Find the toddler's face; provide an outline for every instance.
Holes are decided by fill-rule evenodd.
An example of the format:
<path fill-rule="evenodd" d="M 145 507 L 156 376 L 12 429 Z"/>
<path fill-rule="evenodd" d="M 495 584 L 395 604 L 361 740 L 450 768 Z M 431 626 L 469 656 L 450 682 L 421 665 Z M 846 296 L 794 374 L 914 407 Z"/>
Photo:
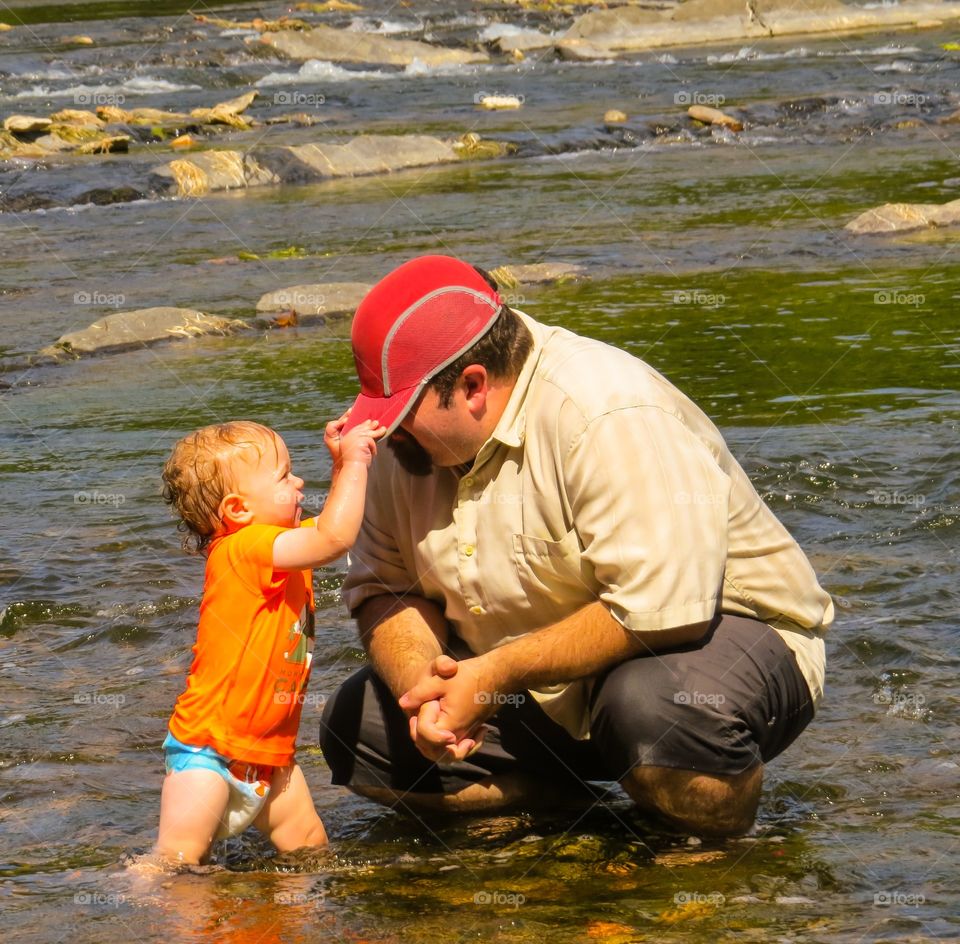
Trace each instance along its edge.
<path fill-rule="evenodd" d="M 293 474 L 287 447 L 278 435 L 271 441 L 261 444 L 259 452 L 253 445 L 242 449 L 235 460 L 233 469 L 237 493 L 243 496 L 253 514 L 253 523 L 293 527 L 300 522 L 304 480 Z"/>

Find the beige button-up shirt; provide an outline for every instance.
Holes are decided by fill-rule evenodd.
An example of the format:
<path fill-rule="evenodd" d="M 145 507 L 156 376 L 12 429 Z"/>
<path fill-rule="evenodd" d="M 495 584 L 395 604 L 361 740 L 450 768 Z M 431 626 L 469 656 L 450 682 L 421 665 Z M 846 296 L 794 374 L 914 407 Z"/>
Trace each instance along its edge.
<path fill-rule="evenodd" d="M 815 700 L 822 696 L 824 665 L 823 634 L 833 619 L 833 607 L 802 551 L 758 495 L 713 424 L 695 404 L 647 364 L 619 349 L 522 316 L 535 342 L 497 427 L 469 470 L 439 469 L 424 478 L 407 474 L 383 447 L 371 469 L 363 528 L 350 557 L 343 598 L 352 612 L 368 598 L 385 593 L 422 596 L 437 602 L 458 636 L 478 655 L 556 621 L 599 599 L 629 631 L 656 631 L 710 620 L 717 610 L 758 618 L 771 624 L 795 653 Z M 532 692 L 546 712 L 576 737 L 587 737 L 591 678 Z"/>

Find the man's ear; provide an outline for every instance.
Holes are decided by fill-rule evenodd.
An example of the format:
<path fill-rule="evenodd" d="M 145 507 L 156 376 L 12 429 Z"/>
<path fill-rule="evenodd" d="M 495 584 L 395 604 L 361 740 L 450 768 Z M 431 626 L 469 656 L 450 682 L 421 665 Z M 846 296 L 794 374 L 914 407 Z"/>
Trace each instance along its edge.
<path fill-rule="evenodd" d="M 235 527 L 249 524 L 253 513 L 248 507 L 244 497 L 236 493 L 228 493 L 221 501 L 219 508 L 221 520 L 229 526 Z"/>
<path fill-rule="evenodd" d="M 484 409 L 489 389 L 487 369 L 483 366 L 476 363 L 465 368 L 461 375 L 461 380 L 467 405 L 472 413 L 479 414 Z"/>

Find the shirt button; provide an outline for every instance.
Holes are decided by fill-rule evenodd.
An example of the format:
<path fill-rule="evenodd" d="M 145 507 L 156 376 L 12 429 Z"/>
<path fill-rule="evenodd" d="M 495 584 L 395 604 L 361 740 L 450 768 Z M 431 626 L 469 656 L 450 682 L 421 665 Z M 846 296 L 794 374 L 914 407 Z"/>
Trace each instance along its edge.
<path fill-rule="evenodd" d="M 472 545 L 466 545 L 464 548 L 464 552 L 467 557 L 474 555 L 475 547 Z"/>
<path fill-rule="evenodd" d="M 468 477 L 464 479 L 463 484 L 468 487 L 472 487 L 474 483 L 474 479 L 472 477 Z"/>
<path fill-rule="evenodd" d="M 484 612 L 482 607 L 478 605 L 470 607 L 470 613 L 476 615 L 480 615 Z"/>

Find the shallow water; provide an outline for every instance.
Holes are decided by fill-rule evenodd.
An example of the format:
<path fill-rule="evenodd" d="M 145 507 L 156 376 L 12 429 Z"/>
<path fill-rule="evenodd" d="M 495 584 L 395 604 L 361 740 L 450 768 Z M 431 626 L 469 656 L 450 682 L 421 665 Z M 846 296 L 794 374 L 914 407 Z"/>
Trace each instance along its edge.
<path fill-rule="evenodd" d="M 945 31 L 674 51 L 598 65 L 537 62 L 449 74 L 348 76 L 316 66 L 314 80 L 267 86 L 252 111 L 260 118 L 284 110 L 274 91 L 325 94 L 331 128 L 510 134 L 522 148 L 513 160 L 204 198 L 0 214 L 0 380 L 0 472 L 6 504 L 0 543 L 0 883 L 5 941 L 363 941 L 694 940 L 915 941 L 960 939 L 956 846 L 960 828 L 956 620 L 960 523 L 960 320 L 956 237 L 950 230 L 891 240 L 853 239 L 841 227 L 858 212 L 887 200 L 942 202 L 956 196 L 958 125 L 934 125 L 933 117 L 958 108 L 956 55 L 942 51 Z M 278 857 L 252 835 L 219 846 L 216 870 L 175 877 L 140 876 L 122 867 L 155 837 L 165 723 L 189 662 L 201 576 L 197 561 L 184 557 L 158 492 L 159 469 L 174 439 L 198 424 L 247 415 L 279 428 L 307 482 L 308 504 L 319 508 L 330 475 L 320 433 L 356 391 L 343 324 L 194 341 L 53 368 L 29 366 L 32 351 L 114 310 L 172 303 L 248 317 L 261 292 L 310 281 L 374 280 L 409 255 L 441 249 L 486 265 L 559 259 L 588 266 L 590 281 L 515 293 L 511 301 L 534 316 L 628 348 L 661 370 L 713 415 L 765 498 L 801 542 L 837 603 L 838 618 L 828 642 L 828 696 L 816 721 L 789 752 L 770 766 L 756 837 L 699 847 L 656 830 L 615 793 L 584 812 L 438 823 L 411 821 L 333 789 L 314 740 L 324 699 L 363 658 L 338 596 L 342 564 L 318 572 L 320 640 L 301 736 L 301 759 L 333 841 L 329 856 Z M 184 109 L 214 102 L 300 66 L 252 57 L 239 38 L 196 28 L 189 18 L 148 16 L 144 4 L 31 5 L 35 42 L 0 33 L 0 114 L 63 107 L 79 88 L 125 88 L 126 104 Z M 764 126 L 740 140 L 685 129 L 673 98 L 679 90 L 724 94 Z M 441 39 L 477 37 L 498 11 L 464 4 L 438 15 L 423 6 L 364 13 L 373 28 L 422 23 Z M 472 97 L 479 89 L 526 95 L 519 114 L 476 114 Z M 599 119 L 609 106 L 626 110 L 637 140 L 611 140 Z M 212 264 L 210 259 L 301 246 L 304 258 Z M 81 31 L 97 38 L 96 47 L 62 49 L 54 40 Z M 656 138 L 647 129 L 667 116 L 680 130 Z M 114 158 L 87 163 L 91 175 L 116 173 Z M 65 21 L 67 5 L 104 19 Z M 235 4 L 217 12 L 246 19 L 255 8 Z M 877 104 L 876 95 L 897 90 L 900 104 Z M 919 113 L 919 127 L 895 128 Z"/>

